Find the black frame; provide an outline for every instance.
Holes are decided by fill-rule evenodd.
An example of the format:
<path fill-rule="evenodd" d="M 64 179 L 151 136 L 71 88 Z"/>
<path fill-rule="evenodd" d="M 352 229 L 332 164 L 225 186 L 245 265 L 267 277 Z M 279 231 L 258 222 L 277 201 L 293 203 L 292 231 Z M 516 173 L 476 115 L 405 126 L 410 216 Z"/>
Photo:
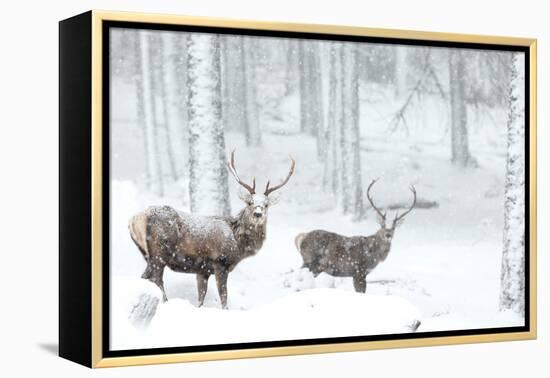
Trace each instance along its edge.
<path fill-rule="evenodd" d="M 60 116 L 59 155 L 60 183 L 59 276 L 59 355 L 91 367 L 92 324 L 91 285 L 91 219 L 92 197 L 91 147 L 92 39 L 92 11 L 60 22 L 59 37 L 60 48 L 59 55 L 59 112 Z M 372 341 L 494 334 L 530 331 L 530 237 L 525 238 L 525 325 L 520 327 L 489 328 L 398 334 L 276 341 L 122 350 L 110 350 L 110 280 L 110 133 L 110 71 L 109 60 L 111 28 L 125 28 L 167 31 L 199 32 L 291 38 L 330 40 L 439 47 L 448 47 L 522 52 L 525 56 L 525 125 L 526 129 L 525 152 L 527 167 L 531 167 L 530 142 L 530 119 L 528 111 L 530 103 L 530 47 L 493 44 L 434 41 L 279 31 L 256 30 L 220 27 L 175 25 L 120 21 L 102 21 L 102 126 L 103 134 L 102 149 L 103 201 L 102 206 L 103 240 L 102 273 L 103 277 L 102 300 L 102 350 L 103 358 L 261 348 Z M 530 169 L 527 168 L 525 180 L 525 234 L 530 236 Z"/>

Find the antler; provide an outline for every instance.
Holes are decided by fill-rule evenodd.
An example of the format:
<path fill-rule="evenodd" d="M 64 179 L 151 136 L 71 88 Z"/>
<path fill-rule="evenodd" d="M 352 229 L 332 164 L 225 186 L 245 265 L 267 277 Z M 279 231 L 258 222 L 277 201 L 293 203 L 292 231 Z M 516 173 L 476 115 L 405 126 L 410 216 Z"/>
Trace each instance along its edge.
<path fill-rule="evenodd" d="M 386 218 L 386 214 L 385 213 L 381 213 L 383 212 L 375 206 L 373 200 L 370 195 L 370 191 L 372 187 L 378 180 L 379 179 L 373 179 L 371 183 L 369 185 L 367 191 L 367 198 L 369 201 L 372 207 L 378 214 L 382 219 L 385 223 Z"/>
<path fill-rule="evenodd" d="M 279 189 L 285 185 L 286 185 L 292 175 L 294 171 L 295 165 L 295 161 L 290 155 L 289 157 L 292 163 L 288 174 L 284 181 L 280 184 L 276 186 L 271 188 L 269 187 L 270 183 L 269 181 L 267 182 L 265 190 L 264 195 L 267 196 L 271 193 Z"/>
<path fill-rule="evenodd" d="M 227 164 L 229 170 L 240 185 L 244 187 L 251 195 L 255 195 L 255 188 L 256 184 L 255 182 L 255 178 L 253 178 L 253 181 L 252 186 L 250 186 L 241 180 L 238 175 L 237 171 L 235 167 L 234 157 L 235 149 L 231 152 L 231 157 Z"/>
<path fill-rule="evenodd" d="M 413 185 L 412 184 L 409 188 L 413 194 L 413 202 L 409 209 L 402 214 L 400 216 L 398 212 L 397 211 L 393 222 L 393 224 L 396 225 L 398 221 L 399 221 L 404 218 L 407 214 L 411 212 L 415 206 L 417 197 L 416 192 L 416 191 Z"/>

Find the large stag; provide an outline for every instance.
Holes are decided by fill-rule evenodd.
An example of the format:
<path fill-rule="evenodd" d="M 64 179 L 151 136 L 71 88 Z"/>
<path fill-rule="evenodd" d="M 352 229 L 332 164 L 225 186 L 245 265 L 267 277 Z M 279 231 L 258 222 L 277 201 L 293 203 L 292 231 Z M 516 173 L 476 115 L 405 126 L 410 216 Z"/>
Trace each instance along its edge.
<path fill-rule="evenodd" d="M 370 236 L 355 236 L 349 237 L 322 230 L 317 230 L 297 235 L 295 239 L 295 244 L 303 259 L 303 267 L 307 268 L 316 276 L 322 272 L 338 277 L 352 277 L 355 290 L 364 293 L 366 289 L 366 277 L 378 264 L 386 259 L 391 249 L 391 244 L 396 227 L 404 221 L 404 217 L 416 206 L 416 192 L 414 186 L 409 187 L 414 196 L 412 204 L 403 214 L 396 214 L 389 228 L 386 223 L 386 214 L 376 207 L 369 191 L 377 180 L 373 180 L 367 190 L 367 197 L 372 207 L 377 212 L 380 228 L 376 233 Z"/>
<path fill-rule="evenodd" d="M 234 217 L 200 216 L 177 211 L 169 206 L 151 207 L 131 218 L 129 225 L 130 235 L 145 259 L 147 265 L 142 277 L 156 283 L 162 291 L 164 301 L 166 297 L 163 285 L 163 274 L 165 266 L 176 272 L 196 273 L 199 306 L 202 306 L 207 290 L 207 283 L 211 274 L 215 276 L 222 307 L 227 309 L 227 283 L 228 275 L 240 261 L 247 257 L 255 255 L 260 249 L 265 239 L 268 207 L 275 202 L 269 195 L 286 184 L 294 172 L 295 162 L 291 157 L 291 166 L 287 176 L 278 186 L 270 187 L 269 180 L 263 194 L 256 193 L 255 177 L 250 186 L 240 179 L 235 167 L 234 150 L 228 163 L 228 169 L 236 180 L 247 192 L 240 192 L 240 197 L 247 205 Z"/>

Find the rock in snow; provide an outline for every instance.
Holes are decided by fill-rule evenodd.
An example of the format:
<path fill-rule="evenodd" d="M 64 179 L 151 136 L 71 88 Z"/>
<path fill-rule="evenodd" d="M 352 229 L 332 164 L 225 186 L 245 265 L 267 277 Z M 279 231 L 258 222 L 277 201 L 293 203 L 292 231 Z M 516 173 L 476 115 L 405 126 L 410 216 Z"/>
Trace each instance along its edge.
<path fill-rule="evenodd" d="M 130 310 L 129 317 L 129 322 L 137 328 L 143 328 L 148 326 L 152 319 L 155 314 L 158 305 L 160 301 L 158 297 L 151 296 L 151 294 L 143 293 L 138 295 L 135 302 Z"/>
<path fill-rule="evenodd" d="M 119 290 L 113 298 L 116 304 L 114 308 L 122 309 L 126 316 L 130 324 L 136 328 L 141 329 L 147 328 L 155 315 L 159 304 L 162 299 L 162 294 L 159 288 L 153 283 L 147 280 L 139 279 L 134 280 L 124 280 L 123 285 L 125 289 L 125 294 Z M 119 314 L 119 316 L 124 316 L 124 314 Z"/>

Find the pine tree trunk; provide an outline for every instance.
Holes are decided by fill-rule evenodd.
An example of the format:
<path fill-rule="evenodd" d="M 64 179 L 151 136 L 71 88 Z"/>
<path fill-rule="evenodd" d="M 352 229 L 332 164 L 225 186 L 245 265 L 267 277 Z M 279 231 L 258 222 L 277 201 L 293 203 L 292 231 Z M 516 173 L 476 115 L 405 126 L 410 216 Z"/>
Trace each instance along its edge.
<path fill-rule="evenodd" d="M 350 175 L 352 178 L 351 185 L 352 189 L 352 203 L 354 219 L 359 220 L 364 218 L 365 212 L 363 201 L 362 171 L 361 164 L 360 135 L 360 115 L 359 92 L 359 73 L 360 69 L 357 50 L 357 46 L 350 46 L 352 56 L 351 61 L 350 74 L 351 80 L 350 84 L 351 88 L 350 94 L 351 98 L 350 102 L 351 110 L 350 108 L 351 117 L 349 121 L 351 129 L 351 149 L 353 155 L 351 165 Z"/>
<path fill-rule="evenodd" d="M 185 39 L 186 35 L 182 33 L 167 34 L 167 33 L 162 36 L 165 50 L 164 59 L 166 64 L 165 75 L 165 86 L 167 90 L 168 112 L 170 136 L 170 140 L 176 162 L 175 164 L 178 178 L 184 177 L 188 166 L 186 159 L 187 155 L 186 151 L 187 143 L 187 118 L 186 69 L 187 55 Z"/>
<path fill-rule="evenodd" d="M 340 69 L 338 65 L 339 61 L 338 45 L 333 41 L 330 46 L 329 61 L 329 82 L 328 115 L 326 131 L 326 147 L 327 151 L 324 163 L 323 180 L 323 186 L 326 191 L 330 191 L 335 195 L 337 194 L 338 182 L 337 168 L 338 154 L 337 136 L 339 131 L 337 120 L 337 107 L 340 101 L 337 97 L 339 85 L 339 77 Z"/>
<path fill-rule="evenodd" d="M 323 94 L 323 85 L 322 80 L 320 47 L 318 42 L 312 40 L 311 59 L 311 82 L 310 87 L 312 119 L 311 118 L 313 132 L 317 140 L 317 154 L 319 159 L 322 159 L 326 154 L 325 148 L 326 150 L 324 135 L 324 112 L 323 105 L 324 101 Z"/>
<path fill-rule="evenodd" d="M 222 82 L 223 104 L 223 116 L 224 128 L 226 131 L 231 130 L 237 130 L 245 132 L 246 123 L 245 119 L 246 115 L 246 99 L 245 94 L 246 90 L 245 86 L 243 60 L 243 37 L 238 37 L 233 36 L 226 37 L 222 49 L 223 68 L 222 73 L 224 76 Z"/>
<path fill-rule="evenodd" d="M 449 70 L 450 90 L 451 112 L 451 151 L 452 153 L 451 160 L 454 165 L 461 167 L 476 166 L 477 164 L 470 154 L 468 138 L 466 98 L 465 94 L 466 76 L 465 61 L 463 56 L 464 52 L 458 49 L 454 49 L 449 51 Z"/>
<path fill-rule="evenodd" d="M 299 79 L 299 47 L 300 41 L 293 39 L 288 39 L 287 42 L 286 69 L 285 94 L 285 96 L 289 95 L 293 93 L 295 89 L 295 84 Z"/>
<path fill-rule="evenodd" d="M 174 88 L 175 90 L 175 107 L 177 112 L 178 120 L 176 127 L 178 131 L 181 148 L 180 151 L 185 151 L 185 147 L 189 144 L 187 139 L 188 135 L 188 112 L 187 105 L 188 101 L 187 80 L 187 41 L 188 35 L 185 33 L 175 33 L 172 38 L 173 60 L 173 74 L 175 82 Z M 188 160 L 187 158 L 181 163 L 182 169 L 180 175 L 184 176 L 187 172 Z"/>
<path fill-rule="evenodd" d="M 261 146 L 262 142 L 260 127 L 259 113 L 256 89 L 255 61 L 254 56 L 254 40 L 250 37 L 243 37 L 243 46 L 242 50 L 243 58 L 243 71 L 245 83 L 245 101 L 246 107 L 245 130 L 245 134 L 246 144 L 249 146 Z"/>
<path fill-rule="evenodd" d="M 175 118 L 172 93 L 174 92 L 169 89 L 173 82 L 168 76 L 169 70 L 165 67 L 171 59 L 171 58 L 165 46 L 165 39 L 170 37 L 166 34 L 162 34 L 157 38 L 158 48 L 158 63 L 159 89 L 161 100 L 160 102 L 162 110 L 162 123 L 164 134 L 165 150 L 171 177 L 173 181 L 178 181 L 178 170 L 176 166 L 175 150 L 177 150 L 177 146 L 173 144 L 179 140 L 173 137 L 173 125 L 172 123 Z"/>
<path fill-rule="evenodd" d="M 406 96 L 407 92 L 407 76 L 408 70 L 407 61 L 407 57 L 408 47 L 401 45 L 395 45 L 395 55 L 396 59 L 395 64 L 394 78 L 395 82 L 395 95 L 396 99 L 402 99 Z"/>
<path fill-rule="evenodd" d="M 146 50 L 142 44 L 142 33 L 136 33 L 134 41 L 134 60 L 135 64 L 134 71 L 134 82 L 136 91 L 137 107 L 137 120 L 139 124 L 142 139 L 144 143 L 145 171 L 145 182 L 148 190 L 151 190 L 152 175 L 149 157 L 149 151 L 148 130 L 150 121 L 149 119 L 150 115 L 147 111 L 147 100 L 145 94 L 147 83 L 146 77 L 143 66 L 146 62 L 144 50 Z"/>
<path fill-rule="evenodd" d="M 340 202 L 342 194 L 342 142 L 341 138 L 342 124 L 342 69 L 341 44 L 337 42 L 331 43 L 330 60 L 329 102 L 329 110 L 327 130 L 328 132 L 328 149 L 327 158 L 325 162 L 325 187 L 330 189 L 330 190 Z"/>
<path fill-rule="evenodd" d="M 346 215 L 348 213 L 353 214 L 355 220 L 360 219 L 364 216 L 361 175 L 360 147 L 359 140 L 359 130 L 358 67 L 356 46 L 348 43 L 343 46 L 343 72 L 345 73 L 343 77 L 343 129 L 342 137 L 344 141 L 342 154 L 344 178 L 343 182 L 344 186 L 343 210 Z"/>
<path fill-rule="evenodd" d="M 311 134 L 311 118 L 310 100 L 309 89 L 310 79 L 308 74 L 310 70 L 309 63 L 308 45 L 309 41 L 300 40 L 298 46 L 299 81 L 300 91 L 300 129 L 302 133 Z"/>
<path fill-rule="evenodd" d="M 158 37 L 153 33 L 148 34 L 148 67 L 150 71 L 149 75 L 150 85 L 150 94 L 152 126 L 151 135 L 152 147 L 149 151 L 154 151 L 151 156 L 153 165 L 155 166 L 156 178 L 154 182 L 157 194 L 162 197 L 164 194 L 164 175 L 163 173 L 160 149 L 160 128 L 158 119 L 157 98 L 157 81 L 155 73 L 155 58 L 159 52 L 155 50 L 158 45 Z"/>
<path fill-rule="evenodd" d="M 160 196 L 162 196 L 164 191 L 162 179 L 162 174 L 158 150 L 158 139 L 156 121 L 156 108 L 155 99 L 153 51 L 154 47 L 153 43 L 154 37 L 146 31 L 140 31 L 141 57 L 141 71 L 143 87 L 142 93 L 143 97 L 144 121 L 146 137 L 145 139 L 147 144 L 146 148 L 147 172 L 149 172 L 148 183 L 148 187 Z"/>
<path fill-rule="evenodd" d="M 324 155 L 324 124 L 322 80 L 319 43 L 315 41 L 303 40 L 299 42 L 299 61 L 300 103 L 300 126 L 301 132 L 308 134 L 316 138 L 317 146 L 317 155 L 320 160 Z"/>
<path fill-rule="evenodd" d="M 191 212 L 206 215 L 221 215 L 226 216 L 230 214 L 227 177 L 227 172 L 225 164 L 225 144 L 221 113 L 220 57 L 219 40 L 216 35 L 204 34 L 196 34 L 189 36 L 188 45 L 188 61 L 189 115 L 190 181 L 189 185 Z"/>
<path fill-rule="evenodd" d="M 229 130 L 230 121 L 231 93 L 230 86 L 231 88 L 231 81 L 229 65 L 229 42 L 232 36 L 220 36 L 221 64 L 221 75 L 222 97 L 222 122 L 225 131 Z"/>
<path fill-rule="evenodd" d="M 351 183 L 352 178 L 350 175 L 352 164 L 352 158 L 351 140 L 352 140 L 350 119 L 351 120 L 351 90 L 352 72 L 349 70 L 352 65 L 350 61 L 351 56 L 349 43 L 344 43 L 341 49 L 341 75 L 342 79 L 341 88 L 341 116 L 340 139 L 340 143 L 341 165 L 340 169 L 341 177 L 341 202 L 343 213 L 348 214 L 352 212 L 352 195 L 353 195 Z"/>
<path fill-rule="evenodd" d="M 507 162 L 507 169 L 505 183 L 505 210 L 503 248 L 501 271 L 501 283 L 500 310 L 511 310 L 523 315 L 525 307 L 525 186 L 525 171 L 526 157 L 524 152 L 525 134 L 525 109 L 524 100 L 525 78 L 524 74 L 525 62 L 522 54 L 516 53 L 513 58 L 511 76 L 509 111 L 507 127 L 508 135 Z"/>

